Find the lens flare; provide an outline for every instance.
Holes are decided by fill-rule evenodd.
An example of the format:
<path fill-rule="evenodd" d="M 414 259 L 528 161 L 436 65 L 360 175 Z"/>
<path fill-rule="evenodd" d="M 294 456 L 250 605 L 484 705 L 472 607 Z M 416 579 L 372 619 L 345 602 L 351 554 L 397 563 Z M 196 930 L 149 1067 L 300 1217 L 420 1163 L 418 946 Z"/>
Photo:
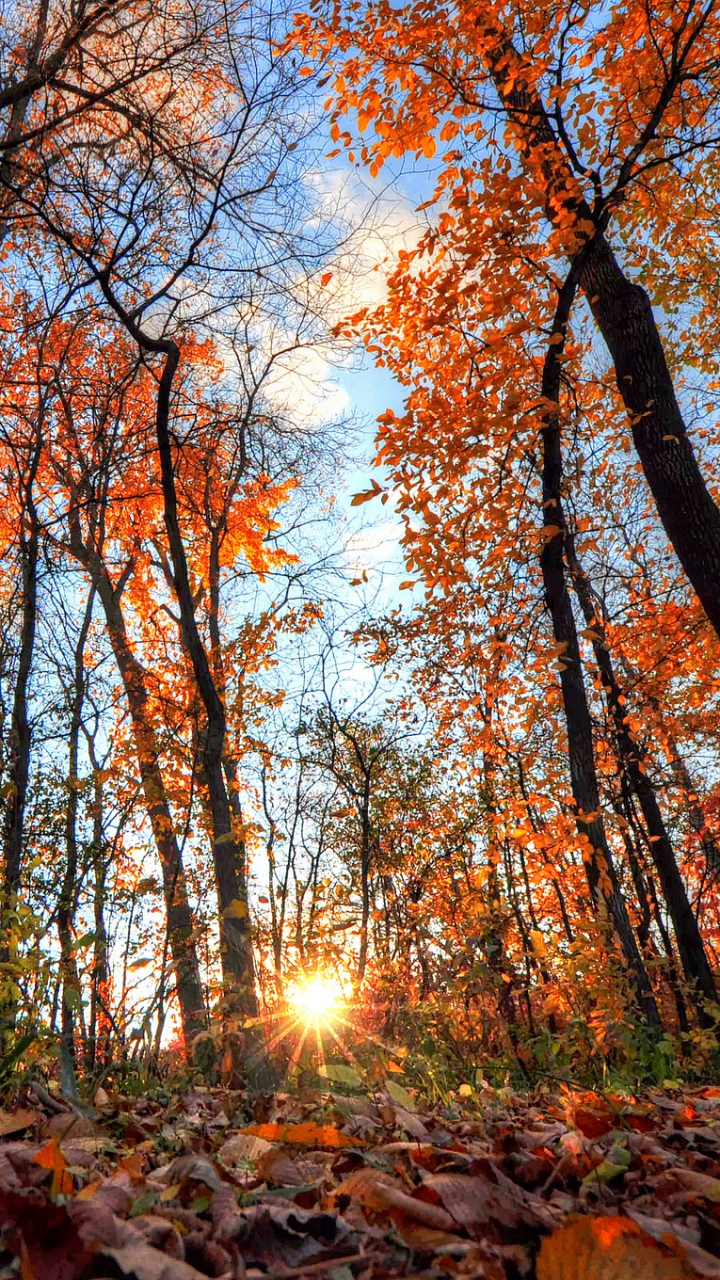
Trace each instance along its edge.
<path fill-rule="evenodd" d="M 338 979 L 317 974 L 297 984 L 287 992 L 288 1004 L 302 1017 L 327 1019 L 338 1007 L 342 999 L 342 989 Z"/>

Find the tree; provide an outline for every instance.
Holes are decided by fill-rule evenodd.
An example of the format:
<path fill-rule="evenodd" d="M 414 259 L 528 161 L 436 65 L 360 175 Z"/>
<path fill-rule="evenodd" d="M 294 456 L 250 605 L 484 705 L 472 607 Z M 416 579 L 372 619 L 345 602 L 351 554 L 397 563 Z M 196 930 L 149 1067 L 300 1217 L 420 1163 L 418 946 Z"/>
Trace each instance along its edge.
<path fill-rule="evenodd" d="M 668 296 L 656 253 L 640 249 L 647 236 L 665 246 L 675 233 L 689 262 L 700 264 L 707 242 L 695 248 L 679 210 L 698 186 L 713 207 L 718 18 L 714 0 L 677 6 L 632 4 L 599 17 L 593 5 L 580 12 L 574 5 L 486 7 L 480 17 L 474 3 L 448 9 L 424 2 L 400 11 L 385 3 L 323 11 L 322 4 L 310 5 L 311 15 L 298 21 L 301 47 L 325 58 L 338 57 L 333 104 L 333 136 L 340 139 L 339 117 L 354 111 L 361 131 L 374 121 L 376 137 L 365 144 L 361 155 L 374 172 L 389 157 L 412 151 L 433 156 L 437 138 L 454 146 L 444 155 L 433 202 L 439 207 L 438 222 L 425 241 L 429 251 L 452 241 L 458 250 L 438 291 L 437 323 L 454 289 L 477 290 L 476 270 L 490 256 L 535 262 L 533 290 L 542 290 L 548 265 L 567 257 L 613 362 L 618 394 L 628 414 L 633 439 L 664 528 L 715 630 L 720 633 L 720 513 L 699 465 L 679 403 L 664 346 L 647 292 L 622 269 L 608 236 L 613 231 L 637 271 L 648 277 L 661 304 L 682 305 Z M 704 264 L 692 305 L 705 312 Z M 532 291 L 526 311 L 538 323 Z M 469 280 L 463 285 L 455 265 L 462 263 Z"/>

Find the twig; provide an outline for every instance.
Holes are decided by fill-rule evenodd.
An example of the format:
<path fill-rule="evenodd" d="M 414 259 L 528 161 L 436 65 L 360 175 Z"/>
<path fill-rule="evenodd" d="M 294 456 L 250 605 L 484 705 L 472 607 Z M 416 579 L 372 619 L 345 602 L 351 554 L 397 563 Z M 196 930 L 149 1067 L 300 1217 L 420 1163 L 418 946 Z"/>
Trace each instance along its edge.
<path fill-rule="evenodd" d="M 73 1110 L 71 1104 L 63 1099 L 62 1101 L 55 1098 L 34 1080 L 29 1080 L 28 1085 L 29 1089 L 33 1092 L 41 1103 L 55 1112 L 65 1113 Z"/>

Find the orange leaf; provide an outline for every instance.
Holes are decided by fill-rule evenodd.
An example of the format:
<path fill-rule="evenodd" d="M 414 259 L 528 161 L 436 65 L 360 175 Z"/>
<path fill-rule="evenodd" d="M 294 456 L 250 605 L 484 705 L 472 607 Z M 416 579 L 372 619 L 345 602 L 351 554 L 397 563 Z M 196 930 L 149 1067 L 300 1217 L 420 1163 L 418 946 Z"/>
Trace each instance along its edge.
<path fill-rule="evenodd" d="M 609 1110 L 591 1109 L 577 1106 L 573 1114 L 573 1125 L 586 1137 L 592 1139 L 603 1136 L 616 1127 L 618 1122 L 614 1113 Z"/>
<path fill-rule="evenodd" d="M 54 1136 L 39 1150 L 33 1158 L 34 1162 L 43 1168 L 51 1170 L 53 1174 L 50 1193 L 52 1197 L 62 1194 L 72 1194 L 73 1188 L 73 1179 L 66 1171 L 68 1163 Z"/>
<path fill-rule="evenodd" d="M 319 1147 L 345 1147 L 366 1145 L 359 1140 L 343 1133 L 332 1125 L 321 1125 L 314 1122 L 305 1122 L 294 1124 L 279 1124 L 275 1123 L 255 1124 L 241 1130 L 242 1133 L 258 1137 L 270 1142 L 280 1142 Z"/>
<path fill-rule="evenodd" d="M 135 1150 L 133 1153 L 125 1157 L 118 1162 L 118 1169 L 123 1170 L 129 1176 L 132 1181 L 138 1181 L 143 1178 L 144 1166 L 144 1159 L 142 1154 Z"/>
<path fill-rule="evenodd" d="M 578 1217 L 557 1230 L 543 1241 L 537 1263 L 537 1280 L 599 1280 L 688 1280 L 696 1274 L 681 1257 L 657 1243 L 633 1221 L 620 1217 Z"/>

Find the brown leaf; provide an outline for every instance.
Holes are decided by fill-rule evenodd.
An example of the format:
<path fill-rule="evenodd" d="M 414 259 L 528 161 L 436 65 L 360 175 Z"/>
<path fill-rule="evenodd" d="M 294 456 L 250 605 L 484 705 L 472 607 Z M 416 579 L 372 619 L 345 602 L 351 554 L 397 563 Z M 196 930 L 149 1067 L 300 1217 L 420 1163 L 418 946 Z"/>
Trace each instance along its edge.
<path fill-rule="evenodd" d="M 694 1169 L 680 1168 L 671 1168 L 666 1171 L 690 1191 L 712 1203 L 720 1204 L 720 1179 L 712 1177 Z"/>
<path fill-rule="evenodd" d="M 10 1113 L 0 1112 L 0 1135 L 2 1137 L 19 1132 L 30 1127 L 38 1117 L 38 1113 L 29 1109 L 21 1109 Z"/>
<path fill-rule="evenodd" d="M 83 1244 L 75 1224 L 69 1217 L 66 1206 L 48 1203 L 39 1191 L 23 1194 L 2 1191 L 0 1195 L 0 1225 L 4 1230 L 6 1242 L 23 1263 L 23 1276 L 39 1280 L 76 1280 L 85 1273 L 92 1259 L 92 1254 Z"/>
<path fill-rule="evenodd" d="M 60 1140 L 92 1137 L 97 1135 L 97 1127 L 89 1118 L 74 1112 L 63 1112 L 50 1118 L 43 1127 L 41 1136 L 48 1138 L 54 1137 Z"/>
<path fill-rule="evenodd" d="M 398 1223 L 408 1219 L 441 1231 L 453 1231 L 456 1224 L 450 1214 L 437 1204 L 432 1204 L 423 1199 L 416 1198 L 403 1189 L 399 1181 L 373 1168 L 357 1169 L 340 1185 L 337 1192 L 338 1197 L 345 1195 L 357 1198 L 364 1208 L 376 1213 L 386 1214 Z"/>
<path fill-rule="evenodd" d="M 217 1151 L 216 1157 L 223 1165 L 231 1167 L 236 1165 L 242 1161 L 256 1163 L 263 1154 L 273 1149 L 271 1143 L 258 1136 L 250 1136 L 245 1133 L 239 1133 L 228 1139 Z"/>
<path fill-rule="evenodd" d="M 614 1112 L 608 1108 L 591 1108 L 584 1106 L 577 1106 L 573 1112 L 573 1125 L 586 1137 L 592 1139 L 602 1137 L 618 1126 L 618 1121 Z"/>
<path fill-rule="evenodd" d="M 697 1274 L 682 1258 L 654 1240 L 633 1221 L 622 1217 L 577 1217 L 543 1240 L 537 1262 L 537 1280 L 689 1280 Z"/>
<path fill-rule="evenodd" d="M 549 1209 L 541 1200 L 513 1182 L 488 1162 L 488 1175 L 444 1173 L 429 1176 L 423 1183 L 420 1192 L 421 1196 L 437 1196 L 456 1224 L 462 1226 L 471 1234 L 476 1234 L 484 1227 L 491 1223 L 514 1229 L 524 1226 L 539 1230 L 556 1224 Z"/>
<path fill-rule="evenodd" d="M 260 1157 L 257 1163 L 257 1176 L 264 1181 L 272 1183 L 278 1186 L 300 1186 L 306 1181 L 297 1165 L 283 1149 L 278 1147 L 272 1147 Z"/>
<path fill-rule="evenodd" d="M 169 1257 L 139 1238 L 117 1249 L 103 1249 L 103 1256 L 111 1258 L 117 1265 L 124 1275 L 133 1277 L 133 1280 L 206 1280 L 202 1273 L 182 1260 Z"/>
<path fill-rule="evenodd" d="M 688 1239 L 685 1233 L 688 1229 L 664 1219 L 647 1216 L 630 1207 L 626 1209 L 627 1214 L 643 1230 L 658 1242 L 665 1244 L 687 1260 L 694 1268 L 698 1276 L 711 1280 L 716 1280 L 720 1275 L 720 1260 L 702 1248 L 692 1239 Z"/>

